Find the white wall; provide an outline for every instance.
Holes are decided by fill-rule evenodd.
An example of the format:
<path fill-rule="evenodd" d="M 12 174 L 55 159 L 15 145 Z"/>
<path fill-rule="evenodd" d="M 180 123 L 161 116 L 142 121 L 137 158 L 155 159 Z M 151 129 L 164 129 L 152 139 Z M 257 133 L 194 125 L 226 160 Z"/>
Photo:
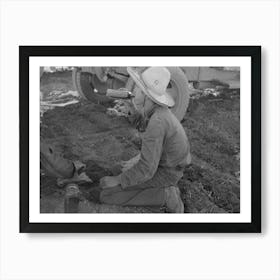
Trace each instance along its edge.
<path fill-rule="evenodd" d="M 279 225 L 280 221 L 279 212 L 279 94 L 279 15 L 280 5 L 278 0 L 240 1 L 236 0 L 232 1 L 126 1 L 122 2 L 110 1 L 8 1 L 2 0 L 0 4 L 1 80 L 0 114 L 1 118 L 1 168 L 0 219 L 0 279 L 166 279 L 280 279 L 279 263 Z M 117 234 L 19 234 L 19 206 L 18 111 L 18 45 L 98 45 L 96 44 L 115 45 L 146 44 L 187 45 L 262 45 L 263 49 L 262 85 L 263 133 L 263 234 L 154 234 Z"/>

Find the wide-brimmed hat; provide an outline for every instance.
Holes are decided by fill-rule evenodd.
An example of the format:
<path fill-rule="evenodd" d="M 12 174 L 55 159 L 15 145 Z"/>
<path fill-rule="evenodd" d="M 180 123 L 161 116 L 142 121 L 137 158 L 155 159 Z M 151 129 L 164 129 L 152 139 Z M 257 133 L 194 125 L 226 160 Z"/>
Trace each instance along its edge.
<path fill-rule="evenodd" d="M 170 81 L 170 73 L 167 68 L 163 67 L 151 67 L 147 69 L 141 74 L 134 70 L 130 67 L 126 67 L 129 74 L 142 91 L 156 103 L 162 106 L 172 107 L 175 103 L 173 99 L 170 94 L 166 91 L 168 85 Z"/>

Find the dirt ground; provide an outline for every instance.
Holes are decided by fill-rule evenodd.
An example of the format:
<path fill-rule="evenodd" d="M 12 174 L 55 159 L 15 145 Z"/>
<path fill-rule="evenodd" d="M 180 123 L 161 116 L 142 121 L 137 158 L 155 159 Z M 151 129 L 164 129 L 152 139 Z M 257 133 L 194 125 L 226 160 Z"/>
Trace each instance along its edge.
<path fill-rule="evenodd" d="M 233 90 L 226 90 L 217 96 L 211 95 L 191 99 L 189 107 L 182 123 L 190 142 L 193 161 L 191 166 L 185 169 L 183 178 L 179 182 L 179 186 L 185 207 L 185 212 L 194 213 L 240 213 L 240 186 L 239 181 L 240 159 L 240 100 L 239 91 Z M 80 188 L 85 199 L 80 203 L 80 212 L 131 212 L 138 213 L 161 212 L 165 209 L 156 209 L 137 207 L 125 207 L 100 205 L 96 199 L 95 191 L 98 186 L 100 177 L 111 174 L 116 174 L 120 160 L 127 160 L 138 153 L 141 144 L 139 134 L 128 122 L 124 117 L 112 117 L 106 113 L 106 106 L 95 104 L 85 101 L 80 101 L 78 103 L 45 111 L 41 119 L 41 139 L 51 144 L 68 159 L 79 160 L 86 164 L 86 174 L 92 179 L 93 183 L 80 184 Z M 65 189 L 58 187 L 54 178 L 48 177 L 41 169 L 40 194 L 41 213 L 64 212 L 64 202 Z M 41 96 L 43 100 L 49 99 L 54 91 L 65 93 L 63 97 L 65 100 L 73 98 L 67 92 L 74 91 L 71 71 L 46 73 L 41 77 Z"/>

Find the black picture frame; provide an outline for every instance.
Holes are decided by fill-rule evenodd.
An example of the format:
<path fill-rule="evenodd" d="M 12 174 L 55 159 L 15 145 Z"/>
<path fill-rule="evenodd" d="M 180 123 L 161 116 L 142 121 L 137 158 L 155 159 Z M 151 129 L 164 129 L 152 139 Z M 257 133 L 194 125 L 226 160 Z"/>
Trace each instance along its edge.
<path fill-rule="evenodd" d="M 45 232 L 60 233 L 66 233 L 75 232 L 84 233 L 88 232 L 93 233 L 188 233 L 257 233 L 261 232 L 261 46 L 19 46 L 19 97 L 20 135 L 20 223 L 19 229 L 21 233 L 41 233 Z M 29 97 L 29 58 L 35 56 L 142 56 L 247 56 L 251 58 L 251 167 L 251 223 L 33 223 L 29 221 Z"/>

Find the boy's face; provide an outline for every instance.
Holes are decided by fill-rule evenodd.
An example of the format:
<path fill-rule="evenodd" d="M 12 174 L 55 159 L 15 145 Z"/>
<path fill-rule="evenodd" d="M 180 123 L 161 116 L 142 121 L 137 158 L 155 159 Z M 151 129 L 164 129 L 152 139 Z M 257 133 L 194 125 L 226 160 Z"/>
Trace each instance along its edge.
<path fill-rule="evenodd" d="M 142 114 L 144 113 L 145 97 L 146 97 L 145 95 L 140 88 L 136 86 L 134 90 L 135 97 L 132 100 L 132 102 L 135 108 L 138 112 Z"/>

